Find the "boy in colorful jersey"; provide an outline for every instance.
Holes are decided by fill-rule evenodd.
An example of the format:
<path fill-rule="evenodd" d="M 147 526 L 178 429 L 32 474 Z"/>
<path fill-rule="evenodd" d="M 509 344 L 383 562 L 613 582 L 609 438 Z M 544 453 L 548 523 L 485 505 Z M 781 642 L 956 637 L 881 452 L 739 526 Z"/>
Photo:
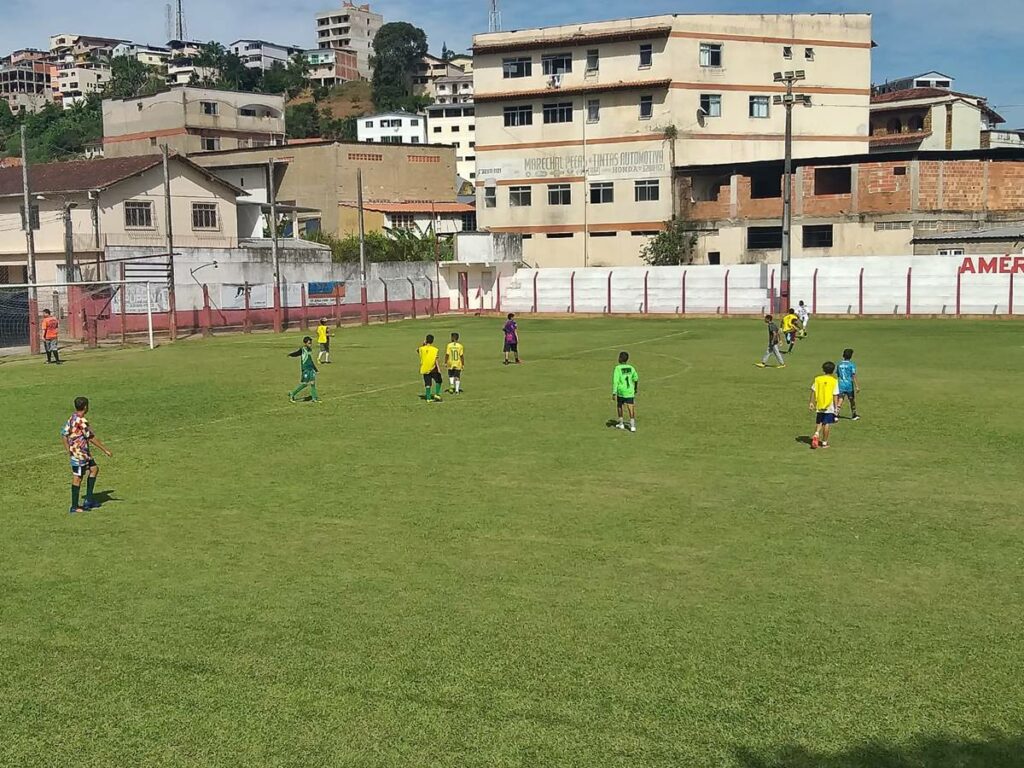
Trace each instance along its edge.
<path fill-rule="evenodd" d="M 72 477 L 70 514 L 73 514 L 100 507 L 93 497 L 94 488 L 99 469 L 91 455 L 91 445 L 96 445 L 107 457 L 112 457 L 112 453 L 94 434 L 86 418 L 89 408 L 89 400 L 84 397 L 77 397 L 74 402 L 75 411 L 67 421 L 61 431 L 62 441 L 69 455 Z M 81 485 L 83 478 L 87 479 L 85 503 L 80 504 Z"/>
<path fill-rule="evenodd" d="M 54 317 L 49 309 L 44 309 L 41 327 L 43 338 L 44 348 L 47 358 L 47 363 L 61 364 L 58 347 L 59 325 L 58 320 Z"/>
<path fill-rule="evenodd" d="M 446 346 L 445 361 L 445 365 L 448 372 L 450 387 L 448 391 L 455 394 L 461 394 L 461 374 L 464 367 L 464 346 L 459 342 L 460 336 L 458 333 L 451 333 L 451 342 Z"/>
<path fill-rule="evenodd" d="M 812 383 L 809 410 L 816 413 L 816 427 L 811 444 L 811 448 L 828 448 L 831 428 L 835 422 L 838 405 L 838 382 L 834 374 L 836 367 L 834 363 L 829 361 L 824 363 L 822 367 L 823 374 L 816 377 Z"/>
<path fill-rule="evenodd" d="M 618 363 L 613 372 L 613 387 L 612 398 L 616 402 L 618 421 L 616 425 L 616 429 L 627 429 L 623 420 L 623 413 L 624 405 L 629 415 L 629 422 L 628 431 L 636 433 L 635 399 L 638 389 L 638 374 L 635 368 L 628 363 L 629 357 L 628 353 L 624 351 L 619 354 Z"/>
<path fill-rule="evenodd" d="M 434 335 L 427 334 L 424 342 L 417 350 L 420 363 L 420 372 L 422 376 L 425 390 L 424 398 L 426 402 L 442 402 L 440 395 L 442 383 L 442 379 L 438 364 L 439 349 L 434 345 Z"/>
<path fill-rule="evenodd" d="M 290 402 L 295 403 L 297 395 L 309 386 L 313 403 L 320 403 L 316 381 L 318 370 L 313 358 L 312 341 L 311 336 L 304 336 L 303 341 L 303 346 L 288 355 L 290 357 L 300 357 L 300 384 L 289 393 Z"/>
<path fill-rule="evenodd" d="M 516 322 L 514 313 L 507 314 L 507 322 L 503 325 L 504 343 L 504 365 L 510 364 L 509 356 L 510 352 L 514 354 L 515 362 L 517 364 L 521 363 L 518 352 L 518 327 Z"/>
<path fill-rule="evenodd" d="M 843 358 L 836 367 L 836 374 L 838 382 L 838 402 L 836 412 L 838 418 L 844 400 L 849 398 L 852 414 L 852 420 L 859 420 L 856 404 L 856 394 L 860 391 L 856 365 L 852 360 L 854 349 L 848 348 L 843 351 Z"/>
<path fill-rule="evenodd" d="M 316 329 L 317 339 L 319 350 L 317 358 L 317 362 L 328 364 L 330 363 L 330 330 L 326 319 L 322 318 Z"/>

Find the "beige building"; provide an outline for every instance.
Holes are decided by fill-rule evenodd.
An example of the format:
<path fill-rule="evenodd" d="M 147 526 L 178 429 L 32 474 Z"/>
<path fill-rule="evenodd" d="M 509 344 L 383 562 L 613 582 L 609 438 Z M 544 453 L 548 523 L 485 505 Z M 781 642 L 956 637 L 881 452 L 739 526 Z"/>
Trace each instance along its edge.
<path fill-rule="evenodd" d="M 22 110 L 34 112 L 53 102 L 53 96 L 49 66 L 46 62 L 36 59 L 22 58 L 14 62 L 12 55 L 10 62 L 0 65 L 0 99 L 6 100 L 12 112 L 16 113 Z"/>
<path fill-rule="evenodd" d="M 355 51 L 357 59 L 357 68 L 361 78 L 369 80 L 372 73 L 371 60 L 373 39 L 384 22 L 382 14 L 373 12 L 369 4 L 357 5 L 346 0 L 341 8 L 316 14 L 317 47 L 323 49 L 345 49 Z"/>
<path fill-rule="evenodd" d="M 871 135 L 870 148 L 872 152 L 888 152 L 912 149 L 929 150 L 963 150 L 978 149 L 984 146 L 985 134 L 1006 121 L 989 106 L 984 98 L 936 87 L 915 87 L 903 90 L 888 90 L 875 94 L 871 100 Z"/>
<path fill-rule="evenodd" d="M 67 63 L 59 65 L 59 91 L 64 108 L 68 109 L 75 104 L 80 102 L 90 95 L 101 93 L 111 78 L 111 69 L 104 65 L 90 62 L 81 64 Z"/>
<path fill-rule="evenodd" d="M 802 69 L 806 74 L 797 91 L 812 96 L 813 109 L 798 108 L 794 118 L 794 155 L 800 157 L 867 152 L 870 90 L 871 16 L 862 14 L 810 14 L 806 15 L 671 15 L 539 29 L 482 34 L 474 36 L 474 73 L 478 215 L 482 229 L 524 234 L 524 258 L 529 264 L 572 266 L 638 263 L 639 250 L 672 216 L 673 204 L 672 168 L 677 165 L 767 160 L 782 157 L 785 111 L 772 102 L 786 87 L 774 81 L 773 72 Z"/>
<path fill-rule="evenodd" d="M 457 54 L 449 60 L 451 64 L 461 69 L 466 74 L 472 75 L 473 71 L 473 59 L 472 55 L 466 54 Z"/>
<path fill-rule="evenodd" d="M 475 106 L 471 99 L 468 103 L 434 104 L 426 108 L 426 118 L 427 141 L 433 144 L 441 144 L 451 146 L 455 149 L 457 174 L 464 180 L 473 181 L 476 177 L 476 161 Z"/>
<path fill-rule="evenodd" d="M 437 83 L 448 78 L 460 76 L 465 74 L 459 67 L 438 57 L 428 54 L 417 64 L 412 80 L 413 90 L 414 95 L 436 98 L 438 94 Z"/>
<path fill-rule="evenodd" d="M 281 205 L 319 212 L 319 229 L 330 234 L 341 234 L 341 209 L 357 199 L 356 186 L 357 171 L 362 170 L 363 196 L 366 201 L 410 202 L 421 201 L 450 201 L 454 200 L 455 154 L 452 148 L 432 145 L 374 144 L 319 141 L 273 148 L 239 150 L 200 154 L 192 158 L 195 162 L 217 173 L 221 178 L 248 191 L 265 184 L 266 167 L 270 159 L 275 159 L 277 200 Z M 308 221 L 309 213 L 298 218 Z"/>
<path fill-rule="evenodd" d="M 151 96 L 125 100 L 109 99 L 103 101 L 104 154 L 107 158 L 153 153 L 159 145 L 166 144 L 173 150 L 186 155 L 254 146 L 269 146 L 283 144 L 285 135 L 284 100 L 281 96 L 189 87 L 176 87 Z"/>
<path fill-rule="evenodd" d="M 74 261 L 78 266 L 100 262 L 107 246 L 164 246 L 166 242 L 166 203 L 161 155 L 30 165 L 30 181 L 38 282 L 58 282 L 63 279 L 65 212 L 70 212 Z M 236 196 L 244 192 L 184 158 L 175 156 L 170 159 L 172 221 L 176 247 L 228 248 L 237 246 Z M 21 168 L 0 168 L 0 264 L 10 284 L 26 281 L 26 239 L 22 228 L 23 214 Z"/>

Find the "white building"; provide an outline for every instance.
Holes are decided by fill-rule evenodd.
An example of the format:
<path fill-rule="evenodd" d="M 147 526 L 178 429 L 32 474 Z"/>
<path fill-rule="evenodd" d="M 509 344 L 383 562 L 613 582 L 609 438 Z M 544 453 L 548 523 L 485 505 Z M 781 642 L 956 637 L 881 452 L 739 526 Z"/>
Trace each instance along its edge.
<path fill-rule="evenodd" d="M 113 57 L 127 56 L 133 58 L 150 67 L 165 67 L 170 59 L 171 55 L 170 48 L 159 46 L 146 45 L 127 42 L 114 46 L 112 53 Z"/>
<path fill-rule="evenodd" d="M 372 72 L 370 61 L 373 39 L 384 22 L 382 15 L 371 11 L 369 3 L 357 6 L 349 0 L 345 0 L 341 8 L 316 14 L 317 48 L 350 49 L 356 52 L 359 72 L 364 79 L 370 79 Z"/>
<path fill-rule="evenodd" d="M 194 76 L 197 81 L 202 81 L 206 79 L 216 79 L 219 73 L 216 68 L 196 66 L 194 62 L 201 52 L 202 43 L 191 41 L 181 41 L 173 40 L 168 43 L 171 53 L 167 66 L 166 81 L 168 85 L 190 85 Z"/>
<path fill-rule="evenodd" d="M 377 143 L 412 144 L 426 144 L 426 118 L 422 115 L 418 115 L 400 111 L 366 116 L 357 118 L 357 137 L 360 142 Z"/>
<path fill-rule="evenodd" d="M 878 94 L 917 88 L 938 88 L 952 91 L 955 78 L 940 72 L 933 71 L 915 75 L 896 78 L 874 87 L 874 92 Z"/>
<path fill-rule="evenodd" d="M 303 48 L 295 46 L 282 45 L 261 40 L 238 40 L 230 44 L 229 49 L 240 58 L 245 66 L 252 69 L 268 70 L 276 62 L 286 67 L 292 57 L 303 52 Z"/>
<path fill-rule="evenodd" d="M 431 144 L 441 144 L 455 147 L 457 174 L 464 179 L 472 182 L 476 177 L 475 109 L 473 101 L 467 103 L 435 104 L 427 107 L 427 135 Z"/>
<path fill-rule="evenodd" d="M 435 91 L 434 98 L 436 104 L 451 104 L 473 102 L 473 76 L 469 74 L 459 74 L 436 79 L 435 84 Z"/>
<path fill-rule="evenodd" d="M 111 77 L 111 70 L 108 66 L 92 63 L 88 63 L 77 65 L 72 62 L 66 62 L 59 67 L 59 90 L 64 108 L 69 110 L 73 105 L 82 101 L 90 94 L 100 93 Z"/>

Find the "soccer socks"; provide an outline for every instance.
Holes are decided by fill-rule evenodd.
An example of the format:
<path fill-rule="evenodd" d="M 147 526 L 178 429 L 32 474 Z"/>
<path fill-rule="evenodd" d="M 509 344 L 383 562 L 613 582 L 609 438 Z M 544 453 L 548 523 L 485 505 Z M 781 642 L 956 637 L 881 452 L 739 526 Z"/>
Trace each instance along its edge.
<path fill-rule="evenodd" d="M 80 486 L 73 483 L 71 487 L 71 509 L 80 509 Z"/>
<path fill-rule="evenodd" d="M 433 387 L 433 396 L 436 398 L 440 397 L 441 391 L 441 383 L 435 381 Z"/>
<path fill-rule="evenodd" d="M 455 390 L 456 386 L 456 381 L 454 377 L 450 376 L 449 377 L 449 381 L 450 389 Z"/>
<path fill-rule="evenodd" d="M 431 393 L 431 387 L 432 386 L 429 385 L 425 386 L 425 392 L 424 399 L 429 402 L 432 398 Z"/>
<path fill-rule="evenodd" d="M 319 398 L 318 391 L 315 381 L 310 384 L 310 388 L 313 400 L 318 402 Z"/>
<path fill-rule="evenodd" d="M 302 383 L 289 393 L 289 397 L 294 400 L 297 395 L 301 392 L 307 387 L 307 383 Z"/>
<path fill-rule="evenodd" d="M 454 389 L 456 393 L 459 393 L 461 388 L 461 378 L 455 378 L 454 381 Z"/>
<path fill-rule="evenodd" d="M 631 431 L 636 431 L 636 419 L 631 417 L 630 422 L 630 427 Z"/>
<path fill-rule="evenodd" d="M 51 363 L 52 361 L 52 351 L 48 350 L 46 350 L 45 355 L 46 353 L 47 363 Z"/>
<path fill-rule="evenodd" d="M 96 477 L 91 475 L 87 479 L 86 499 L 85 500 L 87 504 L 93 501 L 93 494 L 96 481 Z"/>

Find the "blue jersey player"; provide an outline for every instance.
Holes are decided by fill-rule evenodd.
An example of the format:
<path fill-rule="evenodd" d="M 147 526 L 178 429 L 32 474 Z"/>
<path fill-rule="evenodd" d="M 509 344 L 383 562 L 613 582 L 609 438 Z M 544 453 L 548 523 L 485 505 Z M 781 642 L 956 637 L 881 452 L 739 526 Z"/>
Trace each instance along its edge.
<path fill-rule="evenodd" d="M 840 410 L 845 399 L 849 400 L 852 413 L 852 420 L 859 420 L 856 403 L 856 395 L 860 390 L 856 364 L 852 359 L 854 352 L 852 348 L 846 348 L 843 353 L 842 360 L 836 365 L 836 376 L 838 380 L 838 404 Z M 837 416 L 839 411 L 837 408 Z"/>

